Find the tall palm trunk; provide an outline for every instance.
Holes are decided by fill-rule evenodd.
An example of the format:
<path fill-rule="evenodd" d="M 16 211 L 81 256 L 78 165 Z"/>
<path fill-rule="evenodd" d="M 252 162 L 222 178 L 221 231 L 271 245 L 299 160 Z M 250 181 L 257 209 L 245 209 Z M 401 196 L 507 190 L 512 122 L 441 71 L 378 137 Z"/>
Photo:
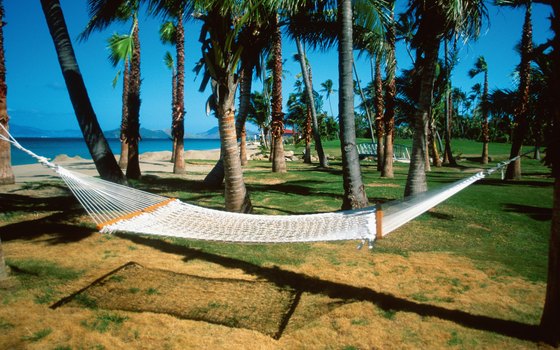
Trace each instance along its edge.
<path fill-rule="evenodd" d="M 553 129 L 554 138 L 549 148 L 552 164 L 552 173 L 554 177 L 553 204 L 551 226 L 551 231 L 549 243 L 548 268 L 548 275 L 546 295 L 540 326 L 543 338 L 550 344 L 557 347 L 560 345 L 560 137 L 560 105 L 556 102 L 560 100 L 560 90 L 556 89 L 551 91 L 552 97 L 549 101 L 553 101 L 549 107 L 553 118 Z M 560 60 L 560 2 L 552 2 L 553 14 L 551 18 L 552 28 L 555 34 L 553 41 L 553 50 L 551 54 L 553 65 L 552 72 L 548 86 L 560 86 L 560 67 L 558 63 Z"/>
<path fill-rule="evenodd" d="M 454 157 L 452 153 L 451 145 L 451 141 L 453 108 L 453 104 L 451 90 L 451 81 L 450 74 L 451 69 L 449 61 L 448 40 L 445 40 L 444 43 L 445 47 L 444 51 L 445 57 L 446 79 L 445 106 L 445 133 L 444 137 L 445 141 L 445 147 L 444 151 L 443 162 L 451 165 L 456 167 L 457 164 Z"/>
<path fill-rule="evenodd" d="M 427 40 L 425 46 L 419 95 L 418 105 L 414 117 L 414 131 L 410 165 L 404 195 L 406 196 L 415 195 L 427 191 L 426 171 L 427 145 L 426 138 L 428 126 L 428 122 L 431 106 L 433 85 L 438 54 L 440 43 L 438 39 L 434 36 L 432 40 Z"/>
<path fill-rule="evenodd" d="M 129 78 L 130 70 L 128 60 L 127 59 L 124 64 L 123 75 L 122 109 L 121 122 L 120 138 L 121 144 L 121 153 L 119 159 L 119 165 L 121 169 L 126 169 L 128 164 L 128 144 L 126 140 L 127 131 L 128 125 L 128 102 Z"/>
<path fill-rule="evenodd" d="M 177 18 L 176 33 L 177 66 L 175 106 L 173 118 L 173 125 L 172 129 L 174 140 L 175 148 L 173 174 L 185 174 L 184 143 L 184 116 L 185 112 L 184 103 L 184 63 L 185 59 L 184 42 L 184 36 L 183 13 L 181 12 Z"/>
<path fill-rule="evenodd" d="M 133 26 L 133 44 L 134 46 L 131 60 L 129 92 L 127 103 L 128 101 L 129 120 L 126 137 L 129 147 L 129 156 L 126 173 L 126 176 L 131 179 L 138 179 L 141 177 L 141 173 L 139 163 L 139 145 L 140 135 L 139 131 L 140 127 L 139 119 L 140 105 L 140 86 L 141 82 L 140 73 L 140 45 L 138 23 L 137 17 L 135 15 Z"/>
<path fill-rule="evenodd" d="M 368 204 L 368 200 L 362 180 L 358 154 L 356 146 L 354 107 L 353 80 L 352 75 L 353 50 L 352 29 L 352 5 L 351 0 L 337 0 L 338 9 L 339 33 L 338 37 L 339 75 L 339 104 L 341 148 L 343 168 L 343 181 L 344 193 L 342 209 L 354 209 L 366 207 Z"/>
<path fill-rule="evenodd" d="M 245 60 L 245 62 L 242 61 L 242 70 L 240 78 L 240 99 L 238 115 L 235 125 L 236 127 L 236 135 L 238 135 L 240 139 L 240 155 L 241 165 L 243 166 L 247 164 L 246 145 L 246 132 L 245 127 L 250 101 L 250 92 L 252 88 L 252 74 L 255 63 L 249 60 Z M 204 183 L 208 186 L 214 188 L 219 187 L 223 183 L 225 174 L 224 171 L 223 160 L 221 156 L 220 158 L 212 169 L 207 175 L 204 180 Z M 266 145 L 266 137 L 263 138 Z"/>
<path fill-rule="evenodd" d="M 429 139 L 429 143 L 430 151 L 433 161 L 433 165 L 436 167 L 441 167 L 442 165 L 442 161 L 440 157 L 437 145 L 437 139 L 436 139 L 438 136 L 437 131 L 435 125 L 435 121 L 431 112 L 430 115 L 430 127 L 428 139 Z"/>
<path fill-rule="evenodd" d="M 240 156 L 242 167 L 248 164 L 246 145 L 246 128 L 245 126 L 249 108 L 252 85 L 252 78 L 254 63 L 245 61 L 242 61 L 242 71 L 240 79 L 240 87 L 239 106 L 238 115 L 236 121 L 236 131 L 240 138 Z"/>
<path fill-rule="evenodd" d="M 7 94 L 6 73 L 4 49 L 3 27 L 6 23 L 4 21 L 4 12 L 3 1 L 0 0 L 0 123 L 7 131 L 8 127 L 8 122 L 9 118 L 7 112 Z M 11 165 L 11 154 L 10 143 L 0 141 L 0 185 L 7 184 L 11 184 L 15 182 L 13 171 Z M 1 253 L 1 242 L 0 244 L 0 279 L 2 278 L 3 260 Z M 0 133 L 5 136 L 3 129 Z"/>
<path fill-rule="evenodd" d="M 306 119 L 304 133 L 305 142 L 305 146 L 304 163 L 310 164 L 312 163 L 311 154 L 311 147 L 312 125 L 312 114 L 311 109 L 308 104 L 306 111 Z"/>
<path fill-rule="evenodd" d="M 390 178 L 394 178 L 393 165 L 394 150 L 393 145 L 394 124 L 395 108 L 396 86 L 396 56 L 395 52 L 396 38 L 396 29 L 393 21 L 394 15 L 394 8 L 391 11 L 391 21 L 392 23 L 387 36 L 387 42 L 389 49 L 386 70 L 386 75 L 387 83 L 385 97 L 385 113 L 383 119 L 385 130 L 385 142 L 383 164 L 381 175 L 381 177 Z"/>
<path fill-rule="evenodd" d="M 127 183 L 104 136 L 98 122 L 92 106 L 81 74 L 75 56 L 59 0 L 41 0 L 42 7 L 56 50 L 58 58 L 73 107 L 84 138 L 97 170 L 102 178 L 111 181 L 121 183 Z"/>
<path fill-rule="evenodd" d="M 272 123 L 271 127 L 272 141 L 272 171 L 283 173 L 287 171 L 286 162 L 284 154 L 283 139 L 284 126 L 283 121 L 284 114 L 282 111 L 282 71 L 283 67 L 282 58 L 282 47 L 281 34 L 278 22 L 278 14 L 275 18 L 277 28 L 273 36 L 272 53 L 274 58 L 273 71 L 272 105 Z"/>
<path fill-rule="evenodd" d="M 171 162 L 175 164 L 175 159 L 177 151 L 177 142 L 173 134 L 174 119 L 173 118 L 176 104 L 177 86 L 177 74 L 175 69 L 173 69 L 172 74 L 172 90 L 171 111 L 172 116 L 171 127 L 171 135 L 173 144 L 172 145 L 172 153 Z"/>
<path fill-rule="evenodd" d="M 453 155 L 451 145 L 452 132 L 453 114 L 453 103 L 452 96 L 448 89 L 446 96 L 446 100 L 445 105 L 446 103 L 445 116 L 445 133 L 444 137 L 445 141 L 444 160 L 443 162 L 454 166 L 458 165 Z"/>
<path fill-rule="evenodd" d="M 488 113 L 488 69 L 484 73 L 484 83 L 482 99 L 482 136 L 483 146 L 481 158 L 481 164 L 488 164 L 488 156 L 489 136 Z"/>
<path fill-rule="evenodd" d="M 313 136 L 315 143 L 315 147 L 317 151 L 320 164 L 322 168 L 328 167 L 328 161 L 324 152 L 320 135 L 317 116 L 314 99 L 312 81 L 310 75 L 310 68 L 307 63 L 306 55 L 298 35 L 295 39 L 297 47 L 302 75 L 306 92 L 308 109 L 310 109 L 312 121 Z"/>
<path fill-rule="evenodd" d="M 384 159 L 384 138 L 383 121 L 384 107 L 383 86 L 383 82 L 381 74 L 381 58 L 379 54 L 377 54 L 375 62 L 375 79 L 374 83 L 375 89 L 375 125 L 377 141 L 377 170 L 381 172 Z"/>
<path fill-rule="evenodd" d="M 531 18 L 532 10 L 531 4 L 529 1 L 526 8 L 525 18 L 523 27 L 520 72 L 519 97 L 519 104 L 515 112 L 515 123 L 510 158 L 513 158 L 521 154 L 521 150 L 528 123 L 529 103 L 530 67 L 530 58 L 532 51 L 532 22 Z M 509 164 L 507 168 L 505 178 L 509 180 L 517 179 L 521 179 L 521 160 L 517 159 L 516 161 Z"/>
<path fill-rule="evenodd" d="M 7 92 L 6 75 L 4 49 L 3 28 L 5 24 L 4 19 L 4 13 L 3 0 L 0 0 L 0 123 L 4 128 L 8 129 L 7 98 Z M 0 185 L 10 184 L 15 182 L 15 180 L 11 165 L 10 143 L 0 141 Z M 0 281 L 7 279 L 8 275 L 8 269 L 5 263 L 1 240 L 0 238 Z M 5 137 L 3 128 L 0 132 Z"/>
<path fill-rule="evenodd" d="M 247 149 L 246 140 L 247 136 L 246 127 L 247 126 L 243 125 L 242 128 L 240 135 L 239 148 L 240 157 L 240 161 L 242 166 L 246 166 L 248 164 L 247 153 Z"/>
<path fill-rule="evenodd" d="M 237 143 L 237 137 L 235 127 L 234 101 L 236 85 L 234 82 L 234 77 L 231 75 L 227 77 L 226 85 L 219 85 L 218 104 L 217 110 L 221 142 L 221 154 L 225 175 L 225 210 L 235 212 L 252 212 L 252 207 L 251 203 L 243 178 L 243 171 L 241 165 Z"/>

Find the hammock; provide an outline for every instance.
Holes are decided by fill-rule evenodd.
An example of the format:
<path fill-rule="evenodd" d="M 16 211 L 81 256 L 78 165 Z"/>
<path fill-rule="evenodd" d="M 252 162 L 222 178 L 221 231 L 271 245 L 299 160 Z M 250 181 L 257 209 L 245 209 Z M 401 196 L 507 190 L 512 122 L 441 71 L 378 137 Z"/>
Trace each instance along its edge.
<path fill-rule="evenodd" d="M 361 240 L 360 248 L 366 241 L 371 249 L 375 239 L 379 239 L 420 215 L 475 182 L 499 170 L 503 170 L 506 165 L 516 160 L 519 156 L 499 164 L 493 168 L 481 171 L 467 178 L 434 190 L 402 200 L 357 210 L 301 215 L 261 215 L 234 213 L 201 207 L 136 189 L 72 171 L 50 162 L 47 158 L 39 156 L 22 146 L 2 127 L 7 136 L 0 134 L 0 139 L 9 142 L 17 148 L 28 154 L 40 163 L 56 172 L 63 180 L 96 224 L 102 233 L 124 232 L 205 240 L 252 243 L 309 242 L 320 241 Z"/>

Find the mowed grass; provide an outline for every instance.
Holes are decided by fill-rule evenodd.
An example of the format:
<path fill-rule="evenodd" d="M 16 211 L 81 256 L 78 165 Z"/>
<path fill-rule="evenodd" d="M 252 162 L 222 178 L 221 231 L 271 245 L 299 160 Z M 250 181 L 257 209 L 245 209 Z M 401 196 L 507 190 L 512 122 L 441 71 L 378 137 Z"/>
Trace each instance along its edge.
<path fill-rule="evenodd" d="M 542 311 L 546 273 L 552 197 L 552 181 L 549 170 L 537 160 L 522 158 L 523 180 L 503 182 L 498 173 L 473 185 L 377 242 L 372 250 L 356 250 L 357 242 L 278 244 L 234 244 L 121 234 L 112 236 L 102 235 L 81 221 L 87 220 L 77 203 L 72 201 L 69 194 L 41 198 L 41 216 L 36 216 L 32 192 L 0 192 L 0 234 L 8 265 L 12 268 L 13 283 L 0 287 L 0 348 L 139 348 L 162 349 L 211 348 L 321 349 L 484 348 L 537 348 L 541 346 L 530 337 Z M 142 308 L 140 303 L 114 310 L 105 310 L 92 300 L 76 297 L 77 306 L 49 309 L 50 305 L 87 287 L 95 281 L 131 261 L 156 269 L 216 279 L 268 282 L 295 290 L 299 297 L 280 339 L 274 340 L 265 334 L 241 328 L 232 328 L 174 317 L 174 313 L 130 312 Z M 339 210 L 342 202 L 342 174 L 339 143 L 334 141 L 325 143 L 326 152 L 332 157 L 328 170 L 297 162 L 289 162 L 287 174 L 273 174 L 267 161 L 251 161 L 245 169 L 245 179 L 256 214 L 292 215 Z M 147 176 L 134 185 L 142 189 L 212 208 L 223 209 L 223 189 L 210 189 L 187 177 Z M 382 179 L 371 161 L 362 161 L 362 175 L 370 204 L 402 199 L 409 164 L 395 163 L 395 179 Z M 476 161 L 481 145 L 470 141 L 453 140 L 462 157 L 458 167 L 433 168 L 427 175 L 430 189 L 436 189 L 472 175 L 482 168 Z M 168 308 L 190 298 L 188 287 L 176 295 L 165 295 L 170 287 L 146 278 L 145 285 L 121 277 L 117 282 L 132 300 L 152 298 Z M 509 157 L 509 145 L 490 144 L 491 166 Z M 57 204 L 63 202 L 67 209 L 63 214 Z M 224 308 L 224 317 L 231 317 Z"/>

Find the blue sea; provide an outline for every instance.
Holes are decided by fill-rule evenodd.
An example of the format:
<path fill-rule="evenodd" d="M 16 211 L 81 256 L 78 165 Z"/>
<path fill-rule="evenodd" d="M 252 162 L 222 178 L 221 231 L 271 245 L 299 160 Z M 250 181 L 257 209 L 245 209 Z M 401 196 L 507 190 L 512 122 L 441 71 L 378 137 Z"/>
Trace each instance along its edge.
<path fill-rule="evenodd" d="M 77 156 L 88 159 L 92 159 L 90 155 L 84 140 L 80 138 L 18 138 L 18 142 L 24 147 L 39 155 L 52 159 L 58 155 L 65 154 L 72 157 Z M 140 141 L 139 146 L 140 153 L 162 151 L 172 151 L 172 139 L 146 139 Z M 220 140 L 214 139 L 185 139 L 185 150 L 207 150 L 220 148 Z M 35 160 L 25 153 L 12 146 L 12 165 L 35 164 Z M 120 140 L 116 139 L 109 139 L 108 141 L 112 150 L 115 155 L 120 154 Z"/>

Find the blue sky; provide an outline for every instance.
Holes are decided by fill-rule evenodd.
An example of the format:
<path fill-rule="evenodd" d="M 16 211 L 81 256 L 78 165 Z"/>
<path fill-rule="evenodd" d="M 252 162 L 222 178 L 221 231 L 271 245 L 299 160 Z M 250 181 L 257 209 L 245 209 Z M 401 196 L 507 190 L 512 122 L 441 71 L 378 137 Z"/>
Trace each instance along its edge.
<path fill-rule="evenodd" d="M 4 0 L 7 24 L 4 28 L 8 91 L 8 107 L 11 123 L 51 130 L 74 129 L 79 128 L 73 111 L 39 1 Z M 481 81 L 482 77 L 471 79 L 466 75 L 479 55 L 484 55 L 489 67 L 490 88 L 516 88 L 512 73 L 520 59 L 514 49 L 520 38 L 524 12 L 519 9 L 498 8 L 489 5 L 490 22 L 477 42 L 472 42 L 461 48 L 459 65 L 453 73 L 453 83 L 468 92 L 473 84 Z M 129 29 L 128 23 L 110 26 L 106 31 L 93 33 L 85 43 L 74 40 L 74 49 L 95 111 L 103 129 L 107 130 L 117 128 L 120 124 L 121 96 L 121 84 L 113 89 L 112 82 L 118 69 L 112 67 L 107 59 L 107 38 L 115 32 L 126 33 Z M 168 50 L 174 54 L 174 48 L 160 44 L 158 33 L 161 19 L 149 19 L 144 13 L 140 24 L 142 57 L 141 126 L 151 129 L 167 129 L 170 125 L 171 74 L 163 62 L 164 53 Z M 205 102 L 210 92 L 198 93 L 199 81 L 191 71 L 194 64 L 201 56 L 200 46 L 198 42 L 199 24 L 191 21 L 186 25 L 186 80 L 185 85 L 186 131 L 192 133 L 201 132 L 218 125 L 216 119 L 205 115 Z M 309 52 L 308 57 L 313 69 L 313 78 L 316 90 L 320 90 L 319 84 L 329 78 L 338 86 L 337 54 L 334 50 L 330 52 Z M 85 0 L 60 0 L 71 38 L 75 39 L 85 26 L 88 20 Z M 534 42 L 541 43 L 551 36 L 548 18 L 550 11 L 548 7 L 534 4 L 533 14 Z M 293 86 L 300 66 L 291 59 L 296 52 L 295 45 L 286 38 L 284 42 L 283 54 L 287 61 L 286 67 L 287 73 L 283 85 L 285 102 Z M 371 76 L 369 61 L 365 56 L 357 60 L 358 70 L 363 85 L 367 84 Z M 397 58 L 399 69 L 411 68 L 406 52 L 401 44 L 398 48 Z M 337 93 L 332 96 L 333 110 L 337 113 Z M 256 81 L 253 88 L 258 88 L 260 84 Z"/>

